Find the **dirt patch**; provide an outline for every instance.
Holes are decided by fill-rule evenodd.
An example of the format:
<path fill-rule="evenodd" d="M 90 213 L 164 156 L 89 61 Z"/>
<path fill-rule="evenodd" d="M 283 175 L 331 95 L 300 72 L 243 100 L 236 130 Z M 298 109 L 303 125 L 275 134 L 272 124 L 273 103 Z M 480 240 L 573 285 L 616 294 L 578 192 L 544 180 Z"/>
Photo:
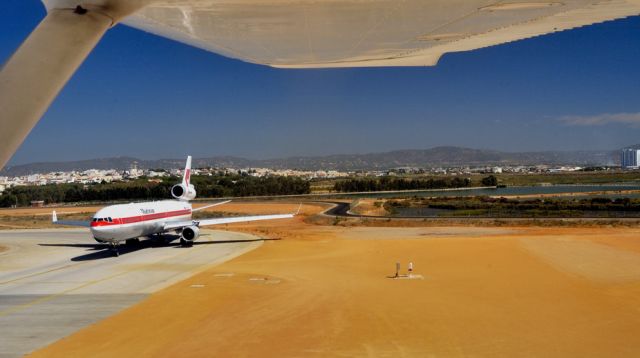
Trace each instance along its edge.
<path fill-rule="evenodd" d="M 410 239 L 441 238 L 464 237 L 462 238 L 479 237 L 487 237 L 491 236 L 512 234 L 516 231 L 510 229 L 478 227 L 426 227 L 404 228 L 401 230 L 394 228 L 382 227 L 372 231 L 370 228 L 355 227 L 344 232 L 341 236 L 346 239 L 367 240 L 378 239 L 387 240 Z"/>
<path fill-rule="evenodd" d="M 93 205 L 91 206 L 65 206 L 57 207 L 35 208 L 4 208 L 0 209 L 0 217 L 3 216 L 51 216 L 53 209 L 59 214 L 72 214 L 90 212 L 95 212 L 105 206 L 97 206 Z"/>
<path fill-rule="evenodd" d="M 567 235 L 559 237 L 550 236 L 531 238 L 520 238 L 523 247 L 563 272 L 580 276 L 586 279 L 608 283 L 625 282 L 635 282 L 640 280 L 640 253 L 613 246 L 587 240 L 582 237 L 575 237 Z"/>
<path fill-rule="evenodd" d="M 216 212 L 223 213 L 227 212 L 236 213 L 244 213 L 252 215 L 295 213 L 298 209 L 300 203 L 290 202 L 233 202 L 232 202 L 202 210 L 205 212 Z M 317 212 L 313 205 L 304 205 L 304 209 L 301 208 L 301 212 L 304 213 Z M 203 204 L 197 203 L 199 204 L 194 204 L 194 209 L 202 206 L 209 205 L 209 203 Z"/>
<path fill-rule="evenodd" d="M 351 205 L 350 212 L 354 214 L 360 215 L 375 216 L 386 216 L 390 213 L 384 208 L 384 204 L 385 200 L 375 199 L 360 199 Z"/>

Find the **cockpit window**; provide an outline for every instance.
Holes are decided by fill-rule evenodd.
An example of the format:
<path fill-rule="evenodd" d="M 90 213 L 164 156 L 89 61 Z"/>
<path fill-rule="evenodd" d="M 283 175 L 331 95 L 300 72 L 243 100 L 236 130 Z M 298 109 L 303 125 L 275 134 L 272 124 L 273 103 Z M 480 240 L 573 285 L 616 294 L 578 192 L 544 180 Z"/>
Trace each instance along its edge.
<path fill-rule="evenodd" d="M 112 218 L 110 217 L 107 218 L 108 222 L 112 222 Z"/>

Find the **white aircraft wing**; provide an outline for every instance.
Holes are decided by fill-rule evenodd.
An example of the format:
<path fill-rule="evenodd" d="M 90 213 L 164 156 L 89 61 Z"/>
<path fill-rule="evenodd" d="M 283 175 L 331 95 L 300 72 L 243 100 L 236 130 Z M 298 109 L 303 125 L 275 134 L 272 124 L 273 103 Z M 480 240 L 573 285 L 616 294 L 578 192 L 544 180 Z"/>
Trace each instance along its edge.
<path fill-rule="evenodd" d="M 276 215 L 268 215 L 248 216 L 217 218 L 205 219 L 170 223 L 164 226 L 164 229 L 168 231 L 190 226 L 206 226 L 226 224 L 242 222 L 246 222 L 264 220 L 270 220 L 292 218 L 294 217 L 294 214 L 278 214 Z"/>
<path fill-rule="evenodd" d="M 614 19 L 640 14 L 640 0 L 351 0 L 43 0 L 49 13 L 0 71 L 0 169 L 3 167 L 69 79 L 109 28 L 121 23 L 220 54 L 250 62 L 277 67 L 294 68 L 389 66 L 432 66 L 446 53 L 471 50 Z"/>
<path fill-rule="evenodd" d="M 207 209 L 213 207 L 225 204 L 231 202 L 231 200 L 227 200 L 225 201 L 224 201 L 200 207 L 192 209 L 192 212 L 195 212 Z"/>
<path fill-rule="evenodd" d="M 640 14 L 640 0 L 545 0 L 541 1 L 521 0 L 498 1 L 494 0 L 329 0 L 322 1 L 302 0 L 176 0 L 150 1 L 145 7 L 122 21 L 127 25 L 227 56 L 254 63 L 293 68 L 385 66 L 433 66 L 444 53 L 471 50 L 614 19 Z"/>
<path fill-rule="evenodd" d="M 90 222 L 88 221 L 79 221 L 59 220 L 57 219 L 57 215 L 56 211 L 53 211 L 52 216 L 52 223 L 54 224 L 66 226 L 91 227 L 90 226 Z"/>

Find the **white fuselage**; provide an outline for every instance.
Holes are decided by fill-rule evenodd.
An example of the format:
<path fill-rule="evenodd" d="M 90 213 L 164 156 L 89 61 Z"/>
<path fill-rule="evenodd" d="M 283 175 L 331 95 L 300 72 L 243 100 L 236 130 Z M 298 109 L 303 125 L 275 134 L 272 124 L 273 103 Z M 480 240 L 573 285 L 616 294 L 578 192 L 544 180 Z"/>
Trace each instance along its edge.
<path fill-rule="evenodd" d="M 185 201 L 171 200 L 147 202 L 115 205 L 106 207 L 98 211 L 94 216 L 90 227 L 94 238 L 98 241 L 116 242 L 161 233 L 165 231 L 164 227 L 170 223 L 191 221 L 192 209 L 191 204 Z"/>

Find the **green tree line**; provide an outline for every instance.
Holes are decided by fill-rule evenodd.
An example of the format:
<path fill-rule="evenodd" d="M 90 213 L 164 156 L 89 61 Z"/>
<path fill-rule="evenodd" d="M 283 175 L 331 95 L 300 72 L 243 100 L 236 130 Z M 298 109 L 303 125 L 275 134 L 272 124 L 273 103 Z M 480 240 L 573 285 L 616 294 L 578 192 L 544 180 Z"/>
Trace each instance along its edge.
<path fill-rule="evenodd" d="M 470 186 L 471 180 L 467 178 L 448 178 L 410 179 L 387 177 L 379 178 L 362 178 L 339 181 L 334 184 L 334 191 L 339 192 L 364 192 L 381 191 L 404 190 L 435 189 L 454 188 L 461 188 Z"/>
<path fill-rule="evenodd" d="M 161 182 L 150 182 L 145 179 L 127 182 L 120 182 L 96 184 L 56 184 L 40 186 L 18 186 L 7 189 L 0 197 L 0 207 L 9 207 L 14 205 L 27 206 L 32 201 L 42 200 L 47 204 L 59 203 L 131 200 L 146 200 L 167 199 L 171 197 L 170 188 L 182 179 L 176 177 L 164 178 Z M 243 175 L 217 175 L 215 176 L 193 176 L 191 180 L 196 189 L 198 197 L 230 197 L 307 194 L 311 191 L 309 182 L 299 178 L 273 176 L 271 177 L 255 177 Z"/>

